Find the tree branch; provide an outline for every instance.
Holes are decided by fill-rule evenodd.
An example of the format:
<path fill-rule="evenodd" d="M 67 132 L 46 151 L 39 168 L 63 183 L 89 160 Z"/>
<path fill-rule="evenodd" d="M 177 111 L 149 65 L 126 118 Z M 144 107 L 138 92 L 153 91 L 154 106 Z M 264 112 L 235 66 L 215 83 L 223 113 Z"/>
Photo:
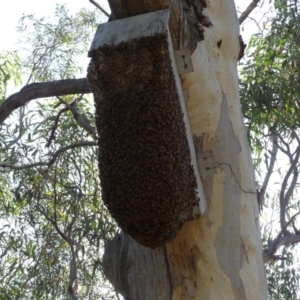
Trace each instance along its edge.
<path fill-rule="evenodd" d="M 253 0 L 242 14 L 240 15 L 239 20 L 240 25 L 245 21 L 250 14 L 257 6 L 260 1 L 261 0 Z"/>
<path fill-rule="evenodd" d="M 294 215 L 281 231 L 279 232 L 277 236 L 273 241 L 268 248 L 268 250 L 264 251 L 263 256 L 264 263 L 270 262 L 275 260 L 282 259 L 282 257 L 276 256 L 275 255 L 276 251 L 282 246 L 287 246 L 296 243 L 300 242 L 300 234 L 293 234 L 289 233 L 288 235 L 283 235 L 289 225 L 294 222 L 295 218 L 300 214 L 300 212 L 299 212 Z"/>
<path fill-rule="evenodd" d="M 46 145 L 46 147 L 49 147 L 53 139 L 54 140 L 55 138 L 55 132 L 58 127 L 58 125 L 59 119 L 62 114 L 63 113 L 69 110 L 68 109 L 66 106 L 65 108 L 64 108 L 58 112 L 57 116 L 56 116 L 54 124 L 52 128 L 50 136 Z"/>
<path fill-rule="evenodd" d="M 21 170 L 29 168 L 31 168 L 39 166 L 46 166 L 50 167 L 61 153 L 66 151 L 77 147 L 92 146 L 96 146 L 96 142 L 92 141 L 82 141 L 68 146 L 62 147 L 54 153 L 54 154 L 51 159 L 47 162 L 39 162 L 31 164 L 17 166 L 15 165 L 4 164 L 0 164 L 0 167 L 13 169 L 16 170 Z"/>
<path fill-rule="evenodd" d="M 58 199 L 56 187 L 57 179 L 57 169 L 55 169 L 54 188 L 54 222 L 52 223 L 55 228 L 62 238 L 68 243 L 71 250 L 72 257 L 70 261 L 69 279 L 68 288 L 68 293 L 71 299 L 73 300 L 77 300 L 78 298 L 76 295 L 78 289 L 77 270 L 77 264 L 76 260 L 77 256 L 78 253 L 75 253 L 74 248 L 74 242 L 71 237 L 70 232 L 70 230 L 67 234 L 61 231 L 58 224 L 57 211 L 57 207 Z M 70 226 L 71 228 L 69 229 L 72 229 L 72 225 Z"/>
<path fill-rule="evenodd" d="M 288 155 L 291 162 L 291 164 L 282 182 L 280 194 L 280 221 L 281 229 L 285 231 L 283 232 L 286 233 L 286 222 L 285 217 L 287 202 L 289 199 L 287 198 L 288 194 L 291 194 L 291 192 L 285 193 L 287 187 L 288 181 L 293 171 L 294 171 L 294 179 L 295 177 L 297 182 L 298 172 L 297 167 L 296 167 L 298 163 L 300 155 L 300 146 L 297 147 L 297 152 L 294 159 L 292 158 L 292 154 Z M 293 183 L 295 187 L 296 181 L 295 183 L 293 179 L 291 185 L 291 187 Z"/>
<path fill-rule="evenodd" d="M 74 243 L 72 239 L 63 232 L 61 230 L 58 225 L 57 220 L 56 203 L 57 205 L 57 195 L 55 185 L 56 187 L 56 182 L 55 180 L 54 187 L 54 220 L 51 219 L 45 211 L 41 208 L 39 204 L 37 204 L 37 209 L 55 229 L 62 239 L 66 241 L 70 247 L 72 256 L 70 262 L 69 278 L 68 289 L 68 293 L 71 299 L 73 300 L 77 300 L 79 298 L 76 296 L 77 288 L 78 290 L 77 273 L 76 258 L 76 254 L 74 250 Z"/>
<path fill-rule="evenodd" d="M 53 81 L 42 83 L 33 83 L 28 85 L 24 87 L 18 92 L 12 95 L 6 99 L 0 108 L 0 126 L 5 120 L 14 110 L 26 104 L 30 101 L 35 99 L 42 98 L 57 96 L 61 96 L 73 94 L 81 94 L 92 93 L 87 79 L 85 77 L 80 79 L 70 79 Z"/>
<path fill-rule="evenodd" d="M 78 298 L 76 295 L 78 288 L 77 268 L 76 264 L 76 260 L 73 248 L 73 246 L 71 246 L 72 257 L 70 261 L 69 280 L 68 289 L 68 293 L 71 299 L 73 300 L 77 300 Z"/>
<path fill-rule="evenodd" d="M 110 17 L 110 14 L 105 11 L 98 3 L 93 0 L 88 0 L 93 4 L 99 9 L 108 17 Z"/>
<path fill-rule="evenodd" d="M 272 140 L 273 145 L 272 150 L 270 164 L 266 175 L 261 189 L 260 190 L 258 194 L 259 204 L 262 210 L 265 200 L 265 195 L 270 178 L 273 172 L 274 167 L 278 151 L 278 147 L 276 143 L 275 142 L 274 137 Z"/>
<path fill-rule="evenodd" d="M 62 98 L 58 96 L 57 98 L 61 101 L 60 102 L 64 104 L 72 113 L 75 119 L 79 125 L 80 125 L 92 135 L 95 140 L 96 138 L 96 132 L 95 128 L 92 127 L 88 121 L 83 119 L 79 113 L 76 108 L 76 100 L 74 103 L 70 104 L 62 99 Z"/>

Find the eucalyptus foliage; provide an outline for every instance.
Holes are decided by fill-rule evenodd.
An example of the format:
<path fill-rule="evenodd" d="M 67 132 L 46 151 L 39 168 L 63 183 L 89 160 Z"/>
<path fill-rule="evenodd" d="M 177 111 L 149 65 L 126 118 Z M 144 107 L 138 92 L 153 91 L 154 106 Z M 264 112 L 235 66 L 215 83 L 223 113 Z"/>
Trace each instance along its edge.
<path fill-rule="evenodd" d="M 74 284 L 70 279 L 70 268 L 72 269 L 72 259 L 76 260 L 76 271 L 73 275 L 78 278 L 80 289 L 76 294 L 80 299 L 113 299 L 115 293 L 105 280 L 102 273 L 101 258 L 104 245 L 115 233 L 116 226 L 109 216 L 101 201 L 98 177 L 97 149 L 94 142 L 95 137 L 85 130 L 75 119 L 70 109 L 71 105 L 84 121 L 94 127 L 93 106 L 91 98 L 85 94 L 59 98 L 43 99 L 32 104 L 29 109 L 24 107 L 10 117 L 9 121 L 1 126 L 0 137 L 0 158 L 5 167 L 0 169 L 0 299 L 68 299 L 67 287 Z M 21 61 L 17 53 L 8 53 L 0 56 L 0 101 L 7 97 L 7 87 L 20 83 L 20 74 L 24 84 L 70 78 L 74 78 L 85 73 L 79 61 L 86 56 L 97 25 L 101 20 L 101 16 L 96 12 L 83 9 L 72 16 L 64 6 L 57 6 L 53 19 L 42 18 L 38 19 L 34 16 L 23 16 L 18 26 L 23 47 L 20 51 Z"/>
<path fill-rule="evenodd" d="M 0 54 L 0 104 L 5 100 L 5 96 L 7 93 L 8 85 L 9 83 L 13 83 L 16 85 L 21 83 L 21 80 L 19 72 L 20 68 L 20 59 L 16 52 L 8 52 Z"/>
<path fill-rule="evenodd" d="M 242 108 L 246 122 L 246 126 L 253 136 L 256 134 L 268 134 L 273 131 L 280 134 L 292 134 L 292 130 L 299 128 L 300 114 L 300 89 L 299 85 L 300 79 L 299 49 L 300 43 L 300 14 L 297 1 L 285 1 L 280 0 L 275 1 L 276 17 L 266 20 L 264 31 L 252 36 L 248 46 L 248 60 L 246 61 L 241 73 L 242 78 L 241 87 L 241 92 Z M 254 140 L 253 147 L 258 141 Z"/>
<path fill-rule="evenodd" d="M 74 285 L 74 278 L 78 278 L 80 288 L 75 297 L 85 299 L 119 299 L 107 281 L 102 273 L 101 258 L 105 243 L 114 236 L 117 228 L 102 203 L 99 187 L 97 153 L 95 134 L 82 125 L 87 124 L 94 128 L 94 111 L 92 99 L 86 95 L 68 96 L 40 100 L 18 110 L 0 127 L 0 299 L 68 299 L 68 289 Z M 248 56 L 242 67 L 240 87 L 243 113 L 256 168 L 259 200 L 262 208 L 262 228 L 265 251 L 279 237 L 297 234 L 296 214 L 300 209 L 297 193 L 299 137 L 300 107 L 299 87 L 300 29 L 299 5 L 297 1 L 275 0 L 276 15 L 265 22 L 264 31 L 253 36 L 248 45 Z M 82 66 L 88 62 L 83 59 L 86 55 L 97 25 L 102 19 L 96 12 L 83 9 L 71 17 L 65 6 L 57 6 L 54 19 L 23 16 L 18 26 L 23 47 L 19 51 L 0 54 L 0 104 L 6 99 L 12 87 L 25 84 L 86 76 Z M 278 255 L 267 267 L 270 299 L 299 299 L 299 270 L 294 254 L 297 248 L 280 247 Z M 275 171 L 279 179 L 270 187 L 266 178 Z M 278 153 L 285 157 L 286 165 L 280 166 Z M 291 174 L 287 177 L 288 166 L 293 166 Z M 266 211 L 272 215 L 271 219 L 265 215 Z"/>
<path fill-rule="evenodd" d="M 251 38 L 247 50 L 248 55 L 242 66 L 240 89 L 243 112 L 249 140 L 253 153 L 256 170 L 258 190 L 258 196 L 262 195 L 264 199 L 258 199 L 264 210 L 262 214 L 262 229 L 265 249 L 279 236 L 283 237 L 293 234 L 298 235 L 297 223 L 293 217 L 300 211 L 300 203 L 297 195 L 298 189 L 299 160 L 300 106 L 300 10 L 300 2 L 295 0 L 276 0 L 274 4 L 275 10 L 272 17 L 265 20 L 263 30 Z M 300 281 L 299 266 L 296 257 L 299 249 L 296 245 L 292 252 L 288 245 L 280 248 L 277 254 L 279 259 L 267 265 L 267 270 L 270 299 L 299 299 L 299 285 Z M 273 183 L 267 182 L 267 190 L 261 191 L 266 188 L 265 180 L 268 175 L 273 176 Z M 290 167 L 291 174 L 287 176 Z"/>

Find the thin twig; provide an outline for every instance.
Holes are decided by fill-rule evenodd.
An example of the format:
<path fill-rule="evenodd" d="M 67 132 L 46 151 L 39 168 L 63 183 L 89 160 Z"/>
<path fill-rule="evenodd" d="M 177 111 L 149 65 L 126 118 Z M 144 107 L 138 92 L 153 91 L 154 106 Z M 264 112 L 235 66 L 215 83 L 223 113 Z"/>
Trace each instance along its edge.
<path fill-rule="evenodd" d="M 57 195 L 57 191 L 56 187 L 57 183 L 57 168 L 58 167 L 54 168 L 54 188 L 53 186 L 54 192 L 54 224 L 53 224 L 58 233 L 59 232 L 63 239 L 64 239 L 68 242 L 70 241 L 69 237 L 67 238 L 65 234 L 60 231 L 57 220 L 57 201 L 58 203 Z M 57 164 L 56 165 L 57 167 Z"/>
<path fill-rule="evenodd" d="M 31 164 L 17 166 L 15 165 L 4 164 L 0 164 L 0 167 L 13 169 L 14 170 L 21 170 L 35 167 L 42 166 L 46 166 L 50 167 L 55 162 L 57 158 L 61 153 L 66 151 L 77 147 L 92 146 L 96 146 L 96 142 L 92 141 L 82 141 L 68 146 L 62 147 L 60 149 L 55 152 L 51 159 L 47 162 L 39 162 Z"/>
<path fill-rule="evenodd" d="M 261 208 L 262 208 L 264 204 L 265 196 L 268 184 L 274 168 L 277 155 L 278 151 L 278 147 L 275 141 L 273 136 L 272 141 L 273 146 L 272 149 L 271 158 L 269 167 L 262 186 L 258 194 L 259 204 Z"/>
<path fill-rule="evenodd" d="M 291 197 L 293 193 L 298 180 L 298 178 L 299 172 L 297 167 L 294 168 L 294 169 L 292 181 L 290 184 L 290 185 L 286 193 L 285 192 L 284 201 L 286 204 L 286 205 L 288 204 Z"/>
<path fill-rule="evenodd" d="M 253 0 L 242 14 L 240 15 L 239 19 L 239 23 L 242 24 L 247 18 L 250 14 L 257 6 L 260 1 L 261 0 Z"/>
<path fill-rule="evenodd" d="M 276 137 L 277 138 L 279 138 L 281 142 L 281 143 L 285 145 L 286 149 L 284 149 L 276 140 L 276 143 L 278 147 L 282 152 L 288 156 L 290 156 L 291 151 L 290 150 L 289 144 L 284 140 L 282 136 L 278 134 Z M 290 162 L 292 162 L 291 159 Z"/>
<path fill-rule="evenodd" d="M 45 211 L 38 205 L 37 204 L 37 209 L 46 219 L 46 220 L 52 224 L 57 232 L 61 237 L 64 241 L 65 240 L 69 245 L 70 241 L 66 235 L 62 232 L 55 221 L 51 219 Z"/>
<path fill-rule="evenodd" d="M 74 101 L 70 104 L 62 99 L 61 97 L 57 96 L 57 97 L 60 101 L 62 103 L 71 111 L 75 119 L 79 125 L 80 125 L 92 135 L 95 140 L 96 138 L 96 132 L 94 128 L 92 127 L 88 121 L 83 119 L 79 113 L 76 108 L 76 104 L 77 102 L 76 100 Z M 83 95 L 82 93 L 81 98 Z M 80 99 L 79 100 L 80 102 Z"/>
<path fill-rule="evenodd" d="M 77 275 L 76 256 L 74 250 L 74 243 L 71 238 L 65 235 L 60 229 L 57 222 L 57 214 L 56 209 L 57 199 L 56 186 L 56 182 L 55 180 L 54 187 L 54 220 L 51 219 L 42 208 L 38 205 L 37 204 L 37 209 L 46 219 L 46 220 L 50 222 L 62 239 L 66 241 L 71 249 L 72 257 L 70 261 L 70 269 L 69 276 L 68 293 L 69 295 L 72 300 L 77 300 L 78 298 L 75 293 L 76 291 L 73 290 L 73 284 L 77 279 Z"/>
<path fill-rule="evenodd" d="M 77 267 L 77 263 L 78 249 L 79 249 L 78 247 L 76 252 L 74 249 L 74 242 L 69 243 L 69 244 L 71 251 L 72 257 L 70 261 L 69 278 L 68 289 L 68 293 L 71 299 L 75 300 L 78 299 L 76 295 L 76 294 L 78 290 L 78 286 Z M 70 230 L 69 233 L 69 240 L 72 241 L 70 235 Z"/>
<path fill-rule="evenodd" d="M 19 111 L 20 116 L 19 117 L 19 125 L 20 123 L 19 129 L 19 133 L 18 137 L 14 139 L 14 140 L 10 142 L 5 145 L 7 149 L 12 147 L 13 145 L 17 144 L 18 141 L 22 138 L 23 134 L 22 131 L 23 133 L 23 120 L 25 115 L 24 108 L 25 107 L 21 107 Z"/>
<path fill-rule="evenodd" d="M 60 117 L 64 112 L 68 111 L 68 108 L 63 108 L 63 109 L 59 111 L 55 119 L 54 124 L 52 127 L 51 133 L 47 143 L 46 146 L 47 147 L 49 147 L 53 139 L 54 141 L 55 137 L 55 132 L 58 126 L 58 124 Z"/>
<path fill-rule="evenodd" d="M 88 0 L 93 4 L 99 9 L 108 17 L 110 17 L 110 14 L 105 11 L 98 3 L 93 0 Z"/>

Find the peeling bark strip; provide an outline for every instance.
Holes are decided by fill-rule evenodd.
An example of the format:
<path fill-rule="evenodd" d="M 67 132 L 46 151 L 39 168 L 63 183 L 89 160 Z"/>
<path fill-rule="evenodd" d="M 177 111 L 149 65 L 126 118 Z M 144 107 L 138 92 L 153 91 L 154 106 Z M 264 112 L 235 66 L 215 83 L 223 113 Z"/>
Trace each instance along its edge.
<path fill-rule="evenodd" d="M 95 96 L 96 110 L 96 123 L 99 135 L 98 143 L 99 149 L 99 166 L 103 200 L 120 227 L 139 242 L 147 247 L 156 248 L 173 239 L 181 227 L 186 221 L 194 219 L 193 209 L 199 205 L 196 193 L 197 184 L 192 165 L 189 147 L 170 57 L 167 33 L 162 33 L 113 46 L 106 45 L 99 48 L 94 54 L 88 73 L 88 77 Z"/>

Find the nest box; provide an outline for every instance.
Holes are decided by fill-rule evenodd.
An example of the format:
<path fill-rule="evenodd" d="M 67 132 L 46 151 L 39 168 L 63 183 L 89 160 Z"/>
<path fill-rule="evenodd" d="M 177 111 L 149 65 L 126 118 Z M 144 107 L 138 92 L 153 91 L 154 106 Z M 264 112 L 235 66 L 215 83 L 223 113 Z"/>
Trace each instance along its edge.
<path fill-rule="evenodd" d="M 180 50 L 174 53 L 168 26 L 169 10 L 168 9 L 101 24 L 98 28 L 89 53 L 91 60 L 88 70 L 88 79 L 94 95 L 96 110 L 96 124 L 98 132 L 99 166 L 102 198 L 108 209 L 120 228 L 144 246 L 156 248 L 173 239 L 185 222 L 199 217 L 205 211 L 205 202 L 186 110 L 178 74 L 192 71 L 190 56 L 187 50 Z"/>

